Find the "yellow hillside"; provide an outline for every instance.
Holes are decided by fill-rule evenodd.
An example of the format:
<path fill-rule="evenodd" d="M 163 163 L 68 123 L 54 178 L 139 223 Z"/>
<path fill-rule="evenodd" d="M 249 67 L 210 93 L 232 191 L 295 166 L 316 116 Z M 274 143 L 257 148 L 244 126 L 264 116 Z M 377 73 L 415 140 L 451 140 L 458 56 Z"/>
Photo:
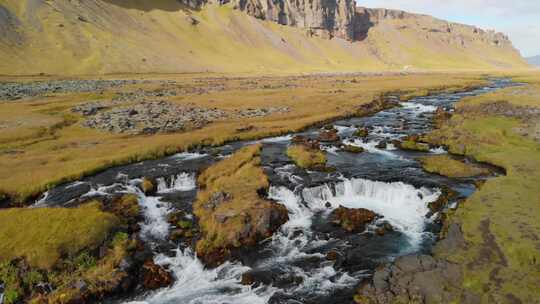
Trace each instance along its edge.
<path fill-rule="evenodd" d="M 10 75 L 33 74 L 97 74 L 131 72 L 143 73 L 154 72 L 164 73 L 175 72 L 296 73 L 300 72 L 401 70 L 405 68 L 422 69 L 468 69 L 517 68 L 524 67 L 525 63 L 519 54 L 505 49 L 480 45 L 464 48 L 449 46 L 425 35 L 419 29 L 422 25 L 410 26 L 404 31 L 401 22 L 417 23 L 416 20 L 386 20 L 370 29 L 368 38 L 361 41 L 351 42 L 336 38 L 330 40 L 316 37 L 308 37 L 305 29 L 289 27 L 253 18 L 229 5 L 206 4 L 200 11 L 188 10 L 176 0 L 103 0 L 81 1 L 53 0 L 0 0 L 0 74 Z"/>

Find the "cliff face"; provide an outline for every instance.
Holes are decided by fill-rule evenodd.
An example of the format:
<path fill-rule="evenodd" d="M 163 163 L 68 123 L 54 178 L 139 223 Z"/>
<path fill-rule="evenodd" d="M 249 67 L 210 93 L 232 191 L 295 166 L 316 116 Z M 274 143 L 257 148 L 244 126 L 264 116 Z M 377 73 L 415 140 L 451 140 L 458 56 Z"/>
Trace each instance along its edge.
<path fill-rule="evenodd" d="M 260 19 L 273 21 L 283 25 L 298 27 L 307 29 L 309 35 L 315 35 L 327 38 L 338 37 L 350 40 L 354 38 L 354 32 L 353 25 L 355 14 L 355 0 L 335 0 L 331 1 L 325 0 L 232 0 L 234 7 L 245 12 L 250 15 Z"/>

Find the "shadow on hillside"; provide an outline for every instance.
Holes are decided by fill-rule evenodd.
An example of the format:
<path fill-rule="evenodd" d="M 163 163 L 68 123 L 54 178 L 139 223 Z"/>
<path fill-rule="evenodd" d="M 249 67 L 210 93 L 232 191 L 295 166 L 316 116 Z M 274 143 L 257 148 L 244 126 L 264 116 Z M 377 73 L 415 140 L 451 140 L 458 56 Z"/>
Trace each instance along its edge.
<path fill-rule="evenodd" d="M 155 10 L 159 10 L 172 12 L 177 11 L 196 11 L 200 10 L 200 5 L 197 5 L 197 3 L 202 3 L 204 0 L 182 0 L 184 1 L 176 0 L 153 0 L 149 1 L 141 0 L 101 0 L 101 1 L 114 5 L 127 9 L 133 9 L 147 12 Z"/>
<path fill-rule="evenodd" d="M 356 41 L 362 41 L 366 39 L 367 39 L 369 31 L 375 25 L 371 20 L 370 12 L 367 9 L 363 8 L 357 8 L 356 14 L 354 39 Z"/>

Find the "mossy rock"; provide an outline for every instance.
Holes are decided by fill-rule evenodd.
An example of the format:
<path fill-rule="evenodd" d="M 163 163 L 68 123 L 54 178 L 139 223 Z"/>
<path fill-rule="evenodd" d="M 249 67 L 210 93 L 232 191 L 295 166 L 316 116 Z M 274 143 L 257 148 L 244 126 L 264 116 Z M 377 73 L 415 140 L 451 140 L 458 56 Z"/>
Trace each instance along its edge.
<path fill-rule="evenodd" d="M 191 221 L 183 220 L 182 220 L 177 223 L 177 226 L 182 229 L 191 229 L 193 227 L 193 223 Z"/>
<path fill-rule="evenodd" d="M 299 167 L 306 169 L 311 169 L 325 167 L 327 160 L 326 155 L 322 150 L 310 148 L 303 145 L 291 145 L 287 150 L 287 156 L 291 158 Z"/>
<path fill-rule="evenodd" d="M 415 141 L 407 140 L 402 142 L 399 145 L 400 148 L 404 150 L 416 151 L 425 152 L 429 152 L 430 148 L 429 144 L 416 142 Z"/>
<path fill-rule="evenodd" d="M 110 211 L 116 215 L 120 218 L 127 222 L 136 222 L 141 213 L 141 208 L 137 196 L 133 194 L 125 194 L 118 198 L 113 201 L 111 205 Z"/>
<path fill-rule="evenodd" d="M 361 137 L 363 138 L 368 137 L 369 134 L 369 130 L 366 128 L 358 128 L 353 134 L 353 136 L 357 137 Z"/>
<path fill-rule="evenodd" d="M 436 155 L 434 156 L 430 156 L 422 157 L 419 159 L 423 166 L 424 170 L 431 173 L 435 173 L 441 175 L 449 177 L 458 178 L 471 177 L 489 174 L 489 170 L 470 164 L 465 163 L 461 161 L 454 159 L 447 155 Z"/>
<path fill-rule="evenodd" d="M 364 152 L 364 148 L 356 146 L 350 145 L 345 145 L 342 149 L 343 151 L 356 154 L 362 153 Z"/>
<path fill-rule="evenodd" d="M 152 194 L 156 192 L 157 190 L 156 182 L 154 180 L 144 177 L 140 185 L 141 190 L 146 194 Z"/>

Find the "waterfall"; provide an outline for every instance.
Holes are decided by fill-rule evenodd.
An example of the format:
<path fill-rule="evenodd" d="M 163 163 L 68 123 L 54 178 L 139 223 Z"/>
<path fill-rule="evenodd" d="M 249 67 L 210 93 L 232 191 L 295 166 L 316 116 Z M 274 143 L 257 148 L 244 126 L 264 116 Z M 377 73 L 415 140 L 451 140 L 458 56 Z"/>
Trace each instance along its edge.
<path fill-rule="evenodd" d="M 261 286 L 257 288 L 241 285 L 240 281 L 242 274 L 250 269 L 237 263 L 233 263 L 227 262 L 214 269 L 206 269 L 201 262 L 190 249 L 181 250 L 177 249 L 173 257 L 168 257 L 164 255 L 158 255 L 155 259 L 156 264 L 167 266 L 173 272 L 176 279 L 174 285 L 168 288 L 162 289 L 150 295 L 142 301 L 135 301 L 130 304 L 166 304 L 170 303 L 201 304 L 221 304 L 225 303 L 246 304 L 266 304 L 275 291 L 272 287 Z"/>
<path fill-rule="evenodd" d="M 178 191 L 188 191 L 196 189 L 196 175 L 193 173 L 184 173 L 186 172 L 173 176 L 172 176 L 168 184 L 165 178 L 158 178 L 157 181 L 158 182 L 157 189 L 158 193 L 164 193 Z"/>
<path fill-rule="evenodd" d="M 367 179 L 345 179 L 334 186 L 328 185 L 304 189 L 302 195 L 306 203 L 312 208 L 319 209 L 323 209 L 326 203 L 330 203 L 332 208 L 336 208 L 342 206 L 349 208 L 363 208 L 371 210 L 381 215 L 396 229 L 406 235 L 409 239 L 411 246 L 416 247 L 420 244 L 424 236 L 425 225 L 427 222 L 426 215 L 429 211 L 428 204 L 436 200 L 440 194 L 440 190 L 432 190 L 425 188 L 415 188 L 414 186 L 399 182 L 390 183 L 366 180 Z"/>

